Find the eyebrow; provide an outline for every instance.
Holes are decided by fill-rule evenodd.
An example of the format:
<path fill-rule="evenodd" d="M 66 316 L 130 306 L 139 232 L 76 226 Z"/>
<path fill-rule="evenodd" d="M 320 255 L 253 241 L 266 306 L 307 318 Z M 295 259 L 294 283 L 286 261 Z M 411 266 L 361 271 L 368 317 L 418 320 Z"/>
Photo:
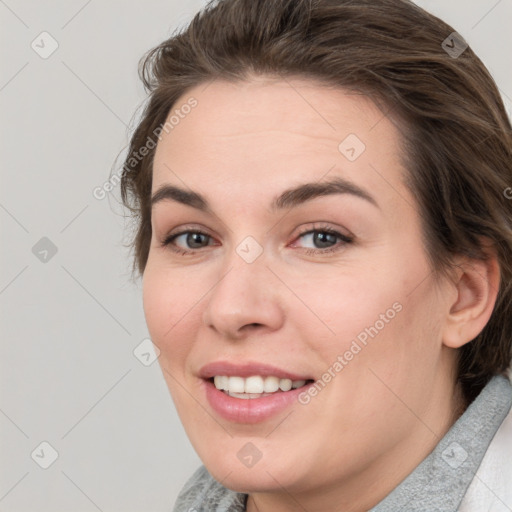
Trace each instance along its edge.
<path fill-rule="evenodd" d="M 379 208 L 378 204 L 374 197 L 367 191 L 350 181 L 340 177 L 336 177 L 326 181 L 301 184 L 285 191 L 272 201 L 271 206 L 271 211 L 275 212 L 286 208 L 293 208 L 313 199 L 323 196 L 338 194 L 349 194 L 364 200 Z M 165 184 L 158 188 L 150 200 L 152 209 L 156 204 L 166 200 L 175 201 L 205 212 L 212 212 L 207 200 L 200 194 L 196 192 L 186 190 L 170 184 Z"/>

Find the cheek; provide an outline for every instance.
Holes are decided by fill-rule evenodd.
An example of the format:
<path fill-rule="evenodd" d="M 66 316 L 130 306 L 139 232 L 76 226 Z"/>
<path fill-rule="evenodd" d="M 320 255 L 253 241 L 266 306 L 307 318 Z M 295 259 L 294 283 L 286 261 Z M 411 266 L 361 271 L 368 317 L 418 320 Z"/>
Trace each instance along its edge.
<path fill-rule="evenodd" d="M 296 303 L 289 311 L 290 317 L 309 331 L 306 339 L 311 341 L 318 340 L 318 350 L 326 352 L 346 349 L 352 340 L 358 337 L 364 341 L 366 331 L 376 324 L 379 332 L 389 325 L 398 314 L 397 309 L 401 309 L 400 304 L 403 294 L 399 279 L 384 283 L 379 271 L 373 272 L 367 269 L 354 269 L 339 270 L 335 268 L 313 275 L 309 275 L 294 284 L 299 292 L 303 305 Z"/>
<path fill-rule="evenodd" d="M 146 322 L 152 338 L 154 342 L 159 343 L 164 338 L 165 334 L 174 323 L 171 317 L 175 315 L 174 306 L 174 289 L 164 285 L 165 281 L 160 273 L 154 270 L 152 266 L 148 262 L 143 280 L 143 306 Z"/>
<path fill-rule="evenodd" d="M 187 350 L 188 344 L 182 341 L 187 332 L 186 328 L 195 317 L 203 292 L 193 285 L 186 272 L 173 272 L 159 268 L 155 265 L 148 264 L 143 279 L 143 305 L 146 322 L 151 338 L 161 351 L 161 362 L 167 361 L 172 362 L 174 368 L 178 362 L 182 362 Z"/>
<path fill-rule="evenodd" d="M 380 260 L 380 265 L 346 269 L 337 272 L 332 270 L 301 278 L 294 283 L 309 311 L 299 304 L 289 309 L 289 318 L 301 327 L 303 338 L 318 355 L 326 369 L 332 366 L 341 354 L 353 368 L 352 378 L 361 379 L 362 375 L 356 375 L 359 370 L 375 366 L 397 383 L 410 378 L 410 368 L 421 363 L 427 372 L 433 366 L 438 355 L 440 338 L 440 313 L 435 289 L 429 276 L 430 272 L 428 265 L 422 257 L 400 259 L 394 254 L 394 259 L 389 261 Z"/>
<path fill-rule="evenodd" d="M 183 423 L 189 425 L 195 421 L 195 416 L 199 414 L 191 400 L 191 391 L 195 394 L 193 386 L 197 384 L 187 372 L 187 363 L 194 345 L 191 337 L 195 332 L 194 327 L 200 319 L 200 299 L 204 292 L 200 293 L 187 279 L 183 272 L 173 272 L 166 269 L 159 268 L 155 265 L 148 265 L 144 274 L 143 285 L 143 305 L 146 322 L 152 341 L 160 350 L 158 361 L 168 388 L 177 411 Z"/>
<path fill-rule="evenodd" d="M 423 407 L 426 394 L 435 380 L 441 352 L 441 312 L 437 306 L 435 290 L 431 282 L 425 282 L 411 294 L 410 283 L 397 281 L 397 286 L 374 294 L 365 309 L 366 314 L 352 322 L 350 312 L 354 319 L 358 313 L 355 304 L 346 318 L 351 330 L 342 338 L 343 356 L 347 362 L 342 374 L 337 392 L 341 394 L 340 402 L 352 403 L 354 410 L 359 410 L 362 417 L 369 421 L 374 413 L 379 418 L 389 414 L 389 423 L 398 419 L 406 423 L 407 411 L 401 411 L 401 402 L 408 404 L 416 411 Z M 396 413 L 393 421 L 391 411 Z M 343 327 L 341 320 L 338 327 Z"/>

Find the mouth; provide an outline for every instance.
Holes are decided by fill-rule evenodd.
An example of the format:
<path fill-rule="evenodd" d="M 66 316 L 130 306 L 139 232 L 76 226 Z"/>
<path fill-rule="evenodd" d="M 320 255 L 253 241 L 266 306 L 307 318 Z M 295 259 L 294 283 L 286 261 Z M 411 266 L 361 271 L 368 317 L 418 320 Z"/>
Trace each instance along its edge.
<path fill-rule="evenodd" d="M 200 374 L 206 399 L 214 413 L 231 422 L 238 423 L 253 424 L 262 422 L 297 404 L 299 395 L 316 381 L 309 375 L 291 372 L 269 365 L 256 363 L 236 364 L 225 362 L 209 363 L 201 369 Z"/>

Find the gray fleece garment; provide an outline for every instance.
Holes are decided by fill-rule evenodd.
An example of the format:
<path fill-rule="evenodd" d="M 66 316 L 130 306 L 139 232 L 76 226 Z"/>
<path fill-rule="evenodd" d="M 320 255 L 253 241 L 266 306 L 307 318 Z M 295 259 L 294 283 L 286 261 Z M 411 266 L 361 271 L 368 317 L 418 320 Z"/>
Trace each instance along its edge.
<path fill-rule="evenodd" d="M 490 381 L 429 455 L 417 466 L 415 470 L 386 497 L 368 512 L 456 512 L 496 432 L 507 415 L 512 405 L 512 386 L 509 380 L 502 376 L 495 376 Z M 202 465 L 187 482 L 178 497 L 173 512 L 244 512 L 246 508 L 247 495 L 229 490 L 213 479 Z"/>

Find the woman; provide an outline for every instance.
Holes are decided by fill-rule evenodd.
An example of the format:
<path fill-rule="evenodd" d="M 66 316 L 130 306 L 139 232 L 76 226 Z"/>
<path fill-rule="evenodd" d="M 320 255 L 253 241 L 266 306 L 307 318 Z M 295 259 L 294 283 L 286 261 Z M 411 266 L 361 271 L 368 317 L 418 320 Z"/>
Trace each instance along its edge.
<path fill-rule="evenodd" d="M 226 0 L 211 4 L 183 30 L 148 53 L 142 76 L 151 96 L 132 139 L 122 178 L 123 200 L 135 215 L 135 266 L 143 277 L 144 312 L 166 381 L 188 436 L 204 464 L 182 490 L 174 510 L 293 511 L 512 510 L 510 447 L 512 387 L 505 375 L 511 356 L 512 203 L 505 192 L 512 183 L 511 127 L 495 84 L 479 59 L 451 27 L 406 0 Z"/>

